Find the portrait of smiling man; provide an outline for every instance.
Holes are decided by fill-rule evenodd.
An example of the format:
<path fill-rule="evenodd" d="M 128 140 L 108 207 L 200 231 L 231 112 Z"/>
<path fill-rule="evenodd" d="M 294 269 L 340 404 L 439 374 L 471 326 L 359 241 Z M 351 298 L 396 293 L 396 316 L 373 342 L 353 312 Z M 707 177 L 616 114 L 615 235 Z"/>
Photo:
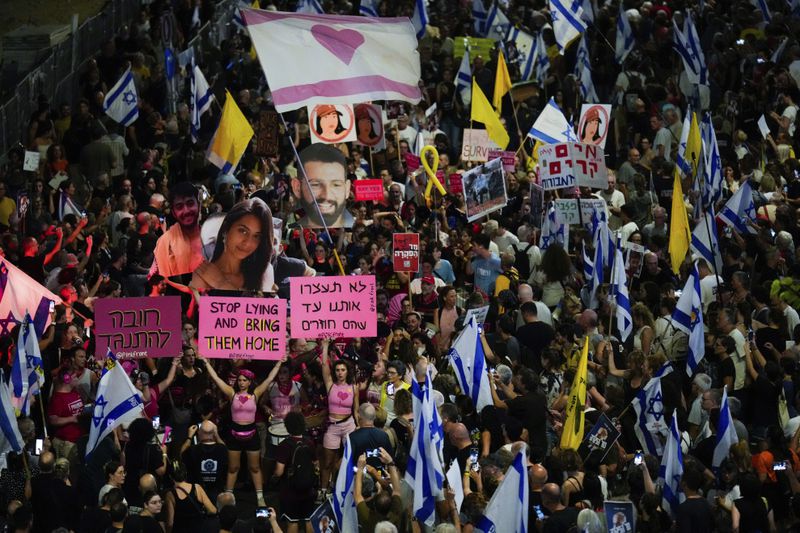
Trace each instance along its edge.
<path fill-rule="evenodd" d="M 154 253 L 155 258 L 150 271 L 150 275 L 157 274 L 166 277 L 171 277 L 191 273 L 203 262 L 202 245 L 200 233 L 200 203 L 199 190 L 188 182 L 180 182 L 173 186 L 169 194 L 170 212 L 175 223 L 158 239 Z"/>
<path fill-rule="evenodd" d="M 298 222 L 301 226 L 311 228 L 323 228 L 322 217 L 326 226 L 330 228 L 351 228 L 353 224 L 353 215 L 345 208 L 350 190 L 350 182 L 346 173 L 347 162 L 343 153 L 332 146 L 324 144 L 313 144 L 300 152 L 300 158 L 308 178 L 308 185 L 304 180 L 300 171 L 291 183 L 292 192 L 305 214 Z M 314 205 L 315 199 L 320 211 Z"/>

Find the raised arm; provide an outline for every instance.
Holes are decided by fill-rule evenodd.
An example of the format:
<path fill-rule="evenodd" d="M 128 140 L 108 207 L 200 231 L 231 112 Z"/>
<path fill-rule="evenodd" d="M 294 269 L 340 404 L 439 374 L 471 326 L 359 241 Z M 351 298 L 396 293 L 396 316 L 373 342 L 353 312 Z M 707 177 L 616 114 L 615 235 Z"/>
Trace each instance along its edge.
<path fill-rule="evenodd" d="M 177 368 L 180 364 L 181 357 L 174 357 L 167 375 L 158 385 L 159 394 L 161 393 L 169 388 L 176 376 Z"/>
<path fill-rule="evenodd" d="M 281 366 L 287 361 L 288 357 L 287 355 L 283 355 L 285 356 L 277 362 L 270 372 L 265 380 L 259 385 L 258 385 L 254 391 L 254 395 L 255 395 L 257 399 L 261 397 L 275 379 L 279 371 Z"/>
<path fill-rule="evenodd" d="M 333 384 L 329 360 L 329 353 L 330 339 L 326 338 L 320 339 L 321 353 L 321 366 L 323 378 L 326 390 L 330 390 Z"/>
<path fill-rule="evenodd" d="M 234 396 L 234 392 L 233 388 L 220 378 L 213 367 L 206 359 L 202 357 L 198 357 L 199 360 L 204 362 L 206 370 L 209 376 L 212 380 L 217 386 L 228 398 L 232 398 Z"/>
<path fill-rule="evenodd" d="M 45 266 L 49 264 L 61 250 L 63 241 L 63 228 L 59 227 L 55 229 L 57 239 L 55 244 L 53 248 L 45 255 L 44 262 Z"/>

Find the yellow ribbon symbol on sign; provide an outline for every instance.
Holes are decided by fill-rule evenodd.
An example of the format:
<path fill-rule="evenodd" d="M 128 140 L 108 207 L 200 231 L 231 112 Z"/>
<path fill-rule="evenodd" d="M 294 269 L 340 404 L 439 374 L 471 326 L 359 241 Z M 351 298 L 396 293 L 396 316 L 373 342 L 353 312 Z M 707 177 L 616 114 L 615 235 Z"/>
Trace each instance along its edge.
<path fill-rule="evenodd" d="M 429 207 L 431 203 L 431 192 L 434 185 L 437 189 L 442 196 L 446 196 L 446 191 L 445 189 L 437 177 L 435 169 L 438 168 L 439 160 L 438 150 L 434 146 L 426 145 L 421 151 L 420 156 L 421 162 L 428 177 L 428 181 L 424 193 L 424 197 Z M 429 152 L 433 152 L 433 168 L 428 164 L 427 155 Z"/>

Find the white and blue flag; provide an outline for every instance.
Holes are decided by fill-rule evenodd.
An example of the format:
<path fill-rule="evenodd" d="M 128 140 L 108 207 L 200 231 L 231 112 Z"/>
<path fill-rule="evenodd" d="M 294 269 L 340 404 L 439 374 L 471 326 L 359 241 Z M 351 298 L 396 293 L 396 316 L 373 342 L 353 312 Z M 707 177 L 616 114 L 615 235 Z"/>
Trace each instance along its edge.
<path fill-rule="evenodd" d="M 455 372 L 456 378 L 464 394 L 470 397 L 478 413 L 487 405 L 493 405 L 493 402 L 489 385 L 484 349 L 480 336 L 479 325 L 473 315 L 453 343 L 448 355 Z"/>
<path fill-rule="evenodd" d="M 629 54 L 633 50 L 635 43 L 635 39 L 631 25 L 624 7 L 624 2 L 620 2 L 619 11 L 616 27 L 615 58 L 618 64 L 622 65 Z"/>
<path fill-rule="evenodd" d="M 359 529 L 357 511 L 354 496 L 355 469 L 357 458 L 352 457 L 352 447 L 349 436 L 345 441 L 343 454 L 333 494 L 332 507 L 335 517 L 335 519 L 341 533 L 358 533 Z"/>
<path fill-rule="evenodd" d="M 460 94 L 462 102 L 466 105 L 469 105 L 471 101 L 472 77 L 469 49 L 467 47 L 464 52 L 459 69 L 457 73 L 454 82 L 456 88 L 456 92 Z"/>
<path fill-rule="evenodd" d="M 718 144 L 710 113 L 706 112 L 703 117 L 700 127 L 702 145 L 705 158 L 705 186 L 703 190 L 703 204 L 708 208 L 716 204 L 722 197 L 723 182 L 722 165 Z"/>
<path fill-rule="evenodd" d="M 751 0 L 751 4 L 756 7 L 761 11 L 764 21 L 768 23 L 772 20 L 771 14 L 769 8 L 767 4 L 767 0 Z"/>
<path fill-rule="evenodd" d="M 361 0 L 359 10 L 359 14 L 364 16 L 373 17 L 379 17 L 379 13 L 378 8 L 381 0 Z"/>
<path fill-rule="evenodd" d="M 429 20 L 427 10 L 426 0 L 415 0 L 415 5 L 413 14 L 411 20 L 416 32 L 416 36 L 418 40 L 423 38 L 426 33 Z"/>
<path fill-rule="evenodd" d="M 586 284 L 585 286 L 588 294 L 591 295 L 594 291 L 594 262 L 587 254 L 587 248 L 584 243 L 582 247 L 583 275 Z M 592 302 L 587 306 L 594 309 L 598 304 L 595 297 L 594 306 L 591 306 Z"/>
<path fill-rule="evenodd" d="M 712 467 L 715 472 L 726 458 L 728 457 L 731 445 L 738 444 L 739 439 L 735 429 L 728 402 L 727 386 L 724 386 L 723 391 L 719 414 L 719 419 L 717 424 L 716 445 L 713 453 L 712 462 Z"/>
<path fill-rule="evenodd" d="M 592 103 L 596 103 L 599 100 L 597 96 L 592 78 L 591 69 L 591 63 L 589 51 L 587 44 L 587 38 L 579 38 L 579 46 L 576 57 L 575 71 L 574 73 L 579 83 L 579 87 L 583 101 Z"/>
<path fill-rule="evenodd" d="M 38 340 L 30 315 L 26 313 L 24 321 L 20 326 L 15 355 L 11 372 L 11 383 L 13 391 L 15 409 L 22 416 L 30 416 L 30 400 L 32 396 L 39 394 L 41 388 L 45 382 L 42 359 Z"/>
<path fill-rule="evenodd" d="M 662 508 L 673 516 L 676 514 L 679 505 L 685 500 L 685 496 L 682 491 L 680 484 L 683 473 L 683 459 L 681 447 L 681 433 L 678 427 L 677 416 L 673 415 L 668 438 L 659 470 L 658 484 L 662 486 Z"/>
<path fill-rule="evenodd" d="M 537 35 L 534 56 L 534 72 L 537 80 L 541 83 L 543 83 L 549 71 L 550 65 L 550 61 L 546 44 L 543 38 L 543 32 L 541 32 Z"/>
<path fill-rule="evenodd" d="M 662 438 L 666 437 L 668 428 L 666 424 L 661 379 L 672 372 L 672 367 L 666 362 L 637 394 L 632 403 L 636 417 L 636 422 L 634 426 L 634 431 L 642 447 L 649 455 L 660 456 L 664 448 Z"/>
<path fill-rule="evenodd" d="M 624 343 L 632 332 L 633 324 L 629 294 L 627 283 L 627 277 L 623 255 L 618 243 L 616 250 L 614 263 L 612 268 L 611 287 L 614 297 L 616 305 L 616 311 L 617 327 L 620 333 L 620 340 Z"/>
<path fill-rule="evenodd" d="M 484 27 L 484 37 L 492 39 L 496 41 L 502 41 L 505 37 L 512 26 L 507 16 L 500 8 L 498 2 L 494 2 L 488 13 Z"/>
<path fill-rule="evenodd" d="M 133 77 L 129 67 L 122 76 L 106 95 L 103 105 L 104 112 L 115 121 L 127 127 L 134 123 L 137 119 L 139 114 L 138 107 L 138 96 Z"/>
<path fill-rule="evenodd" d="M 673 47 L 681 57 L 687 76 L 689 82 L 693 84 L 708 85 L 708 72 L 703 53 L 695 26 L 691 16 L 687 12 L 683 30 L 680 29 L 673 18 L 673 30 L 674 34 Z"/>
<path fill-rule="evenodd" d="M 488 13 L 484 5 L 483 0 L 473 0 L 472 14 L 473 16 L 474 30 L 476 35 L 483 36 L 486 34 L 486 22 L 488 17 Z"/>
<path fill-rule="evenodd" d="M 324 14 L 324 11 L 321 5 L 319 0 L 299 0 L 295 9 L 295 13 L 311 14 Z"/>
<path fill-rule="evenodd" d="M 686 152 L 690 130 L 691 130 L 692 110 L 691 106 L 689 106 L 684 117 L 677 153 L 676 164 L 680 170 L 685 175 L 692 175 L 692 162 L 686 159 Z M 694 183 L 697 180 L 693 180 Z"/>
<path fill-rule="evenodd" d="M 590 24 L 594 22 L 595 18 L 595 14 L 598 10 L 596 0 L 573 0 L 573 4 L 580 3 L 583 10 L 582 15 L 583 20 Z"/>
<path fill-rule="evenodd" d="M 563 142 L 579 142 L 573 127 L 567 120 L 560 108 L 551 97 L 546 105 L 537 118 L 527 135 L 546 144 L 555 144 Z"/>
<path fill-rule="evenodd" d="M 5 453 L 10 451 L 19 452 L 23 449 L 24 443 L 17 422 L 15 410 L 13 404 L 12 394 L 4 375 L 0 372 L 0 454 Z"/>
<path fill-rule="evenodd" d="M 143 400 L 141 394 L 134 386 L 113 353 L 109 349 L 105 362 L 105 367 L 99 382 L 91 421 L 89 438 L 86 447 L 86 456 L 88 457 L 99 443 L 118 426 L 129 423 L 143 415 Z"/>
<path fill-rule="evenodd" d="M 544 250 L 552 244 L 557 243 L 566 249 L 569 237 L 569 225 L 563 221 L 554 206 L 550 206 L 541 233 L 539 246 L 541 250 Z"/>
<path fill-rule="evenodd" d="M 593 309 L 597 309 L 601 303 L 597 297 L 597 291 L 604 281 L 604 270 L 606 263 L 605 258 L 608 253 L 605 249 L 607 242 L 602 236 L 600 230 L 596 235 L 600 238 L 595 238 L 594 243 L 594 258 L 592 262 L 592 270 L 591 287 L 589 291 L 589 307 Z"/>
<path fill-rule="evenodd" d="M 704 338 L 703 308 L 699 272 L 695 263 L 692 271 L 683 289 L 682 293 L 672 314 L 673 325 L 689 336 L 686 371 L 689 376 L 693 375 L 699 363 L 704 356 L 705 345 Z"/>
<path fill-rule="evenodd" d="M 573 2 L 570 0 L 549 0 L 549 9 L 556 41 L 562 55 L 571 42 L 586 31 L 587 27 L 586 23 L 583 19 L 583 10 L 579 2 Z"/>
<path fill-rule="evenodd" d="M 527 461 L 524 450 L 520 450 L 509 467 L 486 507 L 483 515 L 475 525 L 475 531 L 483 533 L 528 533 L 529 501 L 529 483 L 527 465 Z"/>
<path fill-rule="evenodd" d="M 719 275 L 722 271 L 722 259 L 717 237 L 716 224 L 713 209 L 704 213 L 692 232 L 690 245 L 692 252 L 706 260 L 710 268 Z"/>
<path fill-rule="evenodd" d="M 435 518 L 435 501 L 441 499 L 444 476 L 442 460 L 443 436 L 443 429 L 431 396 L 431 386 L 430 369 L 425 382 L 422 386 L 417 380 L 416 375 L 413 376 L 410 392 L 412 393 L 415 430 L 408 459 L 405 480 L 413 490 L 413 514 L 419 522 L 432 526 Z"/>
<path fill-rule="evenodd" d="M 527 81 L 533 75 L 536 57 L 536 50 L 537 42 L 535 38 L 529 34 L 517 28 L 511 27 L 505 41 L 512 41 L 517 51 L 517 57 L 515 61 L 518 64 L 520 72 L 520 81 Z"/>
<path fill-rule="evenodd" d="M 747 179 L 745 180 L 734 194 L 725 205 L 719 214 L 719 218 L 728 225 L 734 228 L 740 233 L 748 233 L 756 234 L 757 230 L 747 222 L 751 221 L 756 222 L 756 211 L 753 199 L 752 190 Z"/>
<path fill-rule="evenodd" d="M 198 66 L 192 65 L 190 72 L 191 98 L 190 102 L 191 112 L 191 135 L 193 142 L 197 142 L 201 125 L 201 116 L 210 109 L 211 103 L 215 97 L 206 79 Z"/>

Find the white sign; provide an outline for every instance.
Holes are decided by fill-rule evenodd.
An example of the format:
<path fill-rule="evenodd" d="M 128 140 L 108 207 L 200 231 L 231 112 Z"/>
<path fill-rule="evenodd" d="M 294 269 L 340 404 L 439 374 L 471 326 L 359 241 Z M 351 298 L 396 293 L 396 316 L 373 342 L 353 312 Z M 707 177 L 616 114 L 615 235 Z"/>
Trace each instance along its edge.
<path fill-rule="evenodd" d="M 606 213 L 606 202 L 601 198 L 580 198 L 580 207 L 582 224 L 587 227 L 591 225 L 592 217 L 596 212 L 598 220 L 601 220 Z"/>
<path fill-rule="evenodd" d="M 765 116 L 762 114 L 758 121 L 758 126 L 761 133 L 765 140 L 768 136 L 770 134 L 770 130 L 768 124 L 767 124 Z"/>
<path fill-rule="evenodd" d="M 474 129 L 465 128 L 463 135 L 462 152 L 461 157 L 462 161 L 485 162 L 489 160 L 489 151 L 501 148 L 490 139 L 486 130 Z"/>
<path fill-rule="evenodd" d="M 578 200 L 574 198 L 570 198 L 566 199 L 555 199 L 555 208 L 562 222 L 569 225 L 581 225 L 581 217 L 578 202 Z"/>
<path fill-rule="evenodd" d="M 482 324 L 485 322 L 489 309 L 489 305 L 481 307 L 467 310 L 464 320 L 464 324 L 468 324 L 472 316 L 476 317 L 475 318 L 476 324 Z"/>
<path fill-rule="evenodd" d="M 548 190 L 575 187 L 573 186 L 586 187 L 594 189 L 607 189 L 607 169 L 605 163 L 603 149 L 596 145 L 577 143 L 559 143 L 539 147 L 540 180 L 544 189 Z"/>
<path fill-rule="evenodd" d="M 39 166 L 40 158 L 41 157 L 39 152 L 29 151 L 25 151 L 25 154 L 23 164 L 23 171 L 30 171 L 34 172 L 38 170 Z"/>
<path fill-rule="evenodd" d="M 539 148 L 538 154 L 540 173 L 540 181 L 542 186 L 545 190 L 549 190 L 573 187 L 575 186 L 575 175 L 573 169 L 573 164 L 570 152 L 570 143 L 557 143 L 559 144 L 543 145 Z"/>
<path fill-rule="evenodd" d="M 573 164 L 572 169 L 574 173 L 576 182 L 579 187 L 588 187 L 594 189 L 608 189 L 608 173 L 605 161 L 604 150 L 600 147 L 596 145 L 577 143 L 571 143 L 571 155 Z"/>

